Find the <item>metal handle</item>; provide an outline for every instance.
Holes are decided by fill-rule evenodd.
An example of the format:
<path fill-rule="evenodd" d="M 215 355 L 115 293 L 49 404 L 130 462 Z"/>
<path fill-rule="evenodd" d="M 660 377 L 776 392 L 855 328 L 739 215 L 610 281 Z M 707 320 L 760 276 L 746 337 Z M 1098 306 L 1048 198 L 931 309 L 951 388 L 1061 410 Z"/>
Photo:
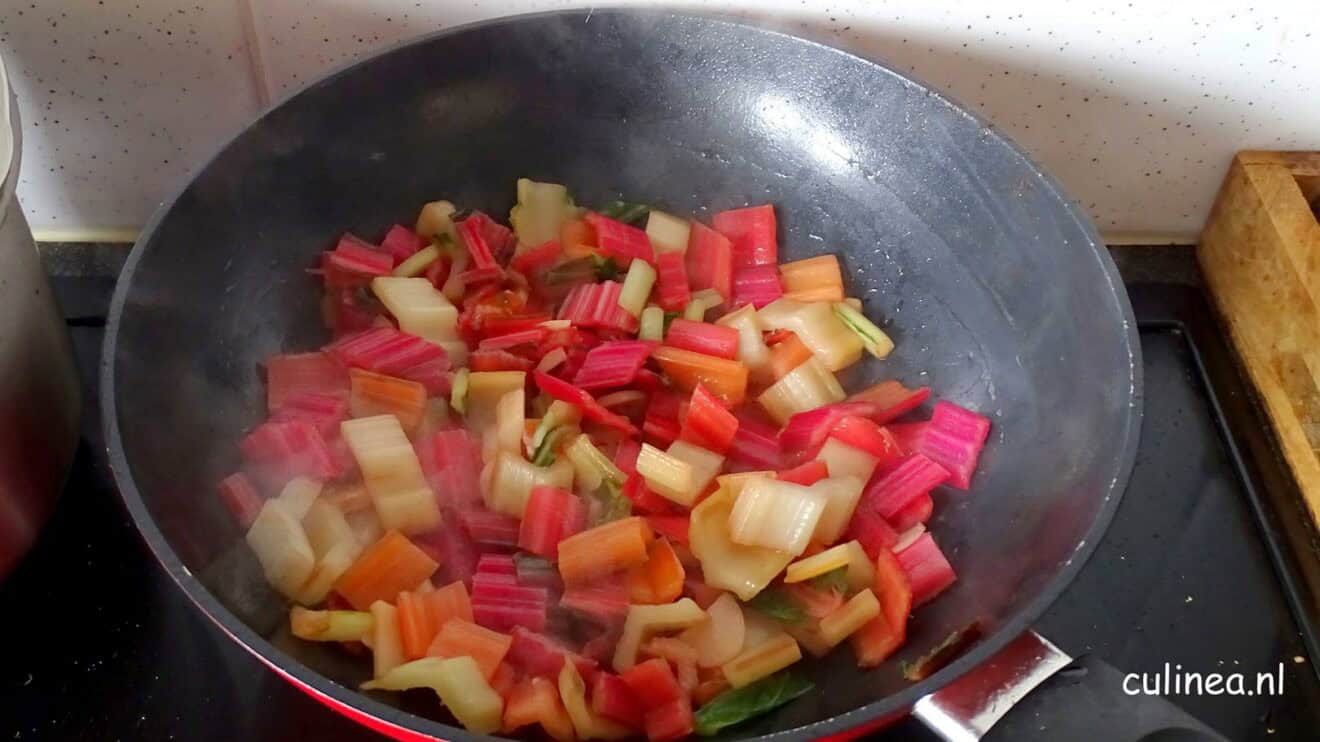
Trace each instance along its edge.
<path fill-rule="evenodd" d="M 1072 658 L 1053 644 L 1033 631 L 1027 631 L 1011 642 L 984 664 L 937 691 L 918 700 L 912 714 L 947 742 L 975 742 L 1029 693 L 1059 670 L 1072 662 Z"/>
<path fill-rule="evenodd" d="M 1227 742 L 1226 738 L 1190 715 L 1167 698 L 1156 695 L 1133 695 L 1123 687 L 1125 675 L 1093 655 L 1074 660 L 1054 645 L 1034 632 L 1025 632 L 981 666 L 942 689 L 919 700 L 912 711 L 928 727 L 948 742 L 975 742 L 982 739 L 1011 739 L 1016 742 L 1086 739 L 1102 739 L 1114 742 L 1151 742 L 1156 739 L 1186 742 Z M 1014 724 L 1011 734 L 990 731 L 1009 712 L 1019 719 L 1031 719 L 1029 724 Z"/>

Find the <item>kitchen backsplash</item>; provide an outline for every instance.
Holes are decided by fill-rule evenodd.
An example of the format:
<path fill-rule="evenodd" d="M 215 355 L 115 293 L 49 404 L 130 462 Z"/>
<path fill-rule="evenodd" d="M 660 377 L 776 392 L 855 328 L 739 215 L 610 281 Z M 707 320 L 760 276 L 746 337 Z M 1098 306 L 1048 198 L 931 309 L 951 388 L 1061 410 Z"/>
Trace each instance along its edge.
<path fill-rule="evenodd" d="M 949 0 L 725 0 L 691 0 L 670 7 L 734 15 L 879 58 L 953 95 L 1007 132 L 1063 182 L 1112 241 L 1194 240 L 1233 152 L 1241 148 L 1320 149 L 1320 15 L 1314 0 L 1254 4 L 1038 0 L 1010 3 L 966 3 Z M 13 80 L 25 124 L 20 199 L 40 239 L 128 239 L 185 177 L 265 106 L 348 60 L 421 34 L 486 18 L 591 4 L 569 0 L 319 0 L 7 0 L 0 9 L 0 48 Z M 654 5 L 630 0 L 615 0 L 609 5 Z M 440 78 L 444 70 L 418 70 Z"/>

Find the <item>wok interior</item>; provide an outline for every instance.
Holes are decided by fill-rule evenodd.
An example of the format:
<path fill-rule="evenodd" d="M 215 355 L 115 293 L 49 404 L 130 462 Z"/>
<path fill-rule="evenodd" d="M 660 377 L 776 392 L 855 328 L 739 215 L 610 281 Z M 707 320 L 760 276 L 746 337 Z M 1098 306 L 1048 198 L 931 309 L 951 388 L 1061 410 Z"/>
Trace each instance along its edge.
<path fill-rule="evenodd" d="M 882 68 L 812 44 L 718 22 L 653 14 L 599 13 L 521 19 L 413 44 L 339 74 L 287 101 L 241 135 L 190 184 L 147 239 L 125 300 L 114 358 L 118 419 L 130 475 L 169 546 L 221 604 L 284 652 L 334 681 L 353 688 L 369 674 L 370 661 L 287 636 L 284 603 L 267 588 L 230 517 L 213 494 L 215 481 L 238 466 L 234 441 L 265 412 L 260 361 L 279 350 L 316 348 L 328 338 L 319 325 L 317 280 L 302 273 L 345 230 L 377 239 L 392 222 L 411 223 L 420 204 L 439 197 L 506 219 L 519 175 L 568 184 L 580 204 L 598 204 L 621 196 L 703 219 L 716 209 L 769 201 L 779 208 L 782 260 L 840 252 L 852 290 L 895 339 L 898 351 L 883 362 L 870 360 L 845 379 L 855 385 L 885 378 L 934 387 L 935 394 L 989 414 L 995 426 L 972 492 L 939 491 L 932 528 L 960 576 L 955 588 L 916 614 L 902 659 L 913 659 L 955 629 L 978 619 L 989 632 L 1021 615 L 1071 558 L 1109 497 L 1134 410 L 1130 350 L 1121 306 L 1085 226 L 1022 156 L 949 104 Z M 782 731 L 861 707 L 904 688 L 896 663 L 862 675 L 846 649 L 804 667 L 825 690 L 734 732 L 739 737 Z M 436 719 L 446 718 L 432 696 L 380 694 L 380 699 Z"/>

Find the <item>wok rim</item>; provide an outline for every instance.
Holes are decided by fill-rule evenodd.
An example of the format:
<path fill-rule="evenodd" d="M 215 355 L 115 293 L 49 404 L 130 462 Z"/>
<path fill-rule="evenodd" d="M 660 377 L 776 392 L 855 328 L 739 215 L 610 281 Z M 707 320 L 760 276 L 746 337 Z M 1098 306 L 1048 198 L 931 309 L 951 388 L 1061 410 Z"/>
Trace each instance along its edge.
<path fill-rule="evenodd" d="M 766 36 L 780 37 L 782 43 L 810 45 L 916 87 L 945 105 L 953 116 L 963 116 L 980 126 L 988 137 L 1009 148 L 1041 182 L 1083 234 L 1121 313 L 1129 364 L 1127 421 L 1109 485 L 1089 528 L 1071 557 L 1025 606 L 972 649 L 926 679 L 853 710 L 797 727 L 757 737 L 763 740 L 812 740 L 870 727 L 910 710 L 918 699 L 936 691 L 982 664 L 1018 635 L 1030 629 L 1078 575 L 1105 534 L 1125 492 L 1136 459 L 1143 413 L 1143 373 L 1139 333 L 1130 301 L 1117 268 L 1093 224 L 1057 182 L 1013 140 L 958 100 L 891 64 L 747 20 L 723 15 L 659 9 L 611 7 L 552 11 L 502 16 L 459 25 L 411 38 L 339 66 L 277 99 L 221 144 L 154 211 L 136 241 L 119 276 L 110 305 L 99 368 L 103 428 L 107 458 L 116 487 L 137 528 L 158 561 L 195 606 L 224 633 L 277 674 L 344 716 L 356 717 L 338 707 L 345 706 L 389 729 L 354 718 L 380 732 L 461 741 L 504 738 L 481 735 L 391 706 L 363 692 L 334 682 L 274 646 L 231 612 L 187 568 L 157 526 L 131 474 L 119 426 L 115 379 L 115 361 L 120 322 L 140 261 L 159 226 L 188 187 L 246 133 L 292 99 L 392 53 L 470 31 L 556 17 L 650 16 L 721 25 Z"/>

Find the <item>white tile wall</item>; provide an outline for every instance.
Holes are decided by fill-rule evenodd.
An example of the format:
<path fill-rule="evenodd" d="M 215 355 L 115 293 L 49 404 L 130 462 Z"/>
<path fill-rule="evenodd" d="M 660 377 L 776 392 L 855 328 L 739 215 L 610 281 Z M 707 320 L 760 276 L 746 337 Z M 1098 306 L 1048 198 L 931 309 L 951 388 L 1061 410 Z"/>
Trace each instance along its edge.
<path fill-rule="evenodd" d="M 24 145 L 19 197 L 35 229 L 47 237 L 82 236 L 92 229 L 100 237 L 133 232 L 201 159 L 257 112 L 257 85 L 248 60 L 246 36 L 234 0 L 6 0 L 0 8 L 0 49 L 15 87 L 24 124 Z"/>
<path fill-rule="evenodd" d="M 680 7 L 732 13 L 889 61 L 969 104 L 1013 136 L 1062 181 L 1114 239 L 1194 239 L 1233 151 L 1243 148 L 1320 149 L 1320 14 L 1314 1 L 1260 3 L 1253 7 L 1221 0 L 1184 3 L 1042 0 L 972 4 L 947 0 L 686 0 Z M 16 69 L 20 102 L 29 119 L 21 197 L 39 230 L 138 226 L 175 182 L 253 115 L 260 101 L 279 98 L 338 64 L 419 34 L 494 16 L 590 4 L 576 0 L 217 0 L 192 4 L 174 0 L 23 1 L 0 9 L 0 50 Z M 615 0 L 614 4 L 651 4 L 634 0 Z"/>

